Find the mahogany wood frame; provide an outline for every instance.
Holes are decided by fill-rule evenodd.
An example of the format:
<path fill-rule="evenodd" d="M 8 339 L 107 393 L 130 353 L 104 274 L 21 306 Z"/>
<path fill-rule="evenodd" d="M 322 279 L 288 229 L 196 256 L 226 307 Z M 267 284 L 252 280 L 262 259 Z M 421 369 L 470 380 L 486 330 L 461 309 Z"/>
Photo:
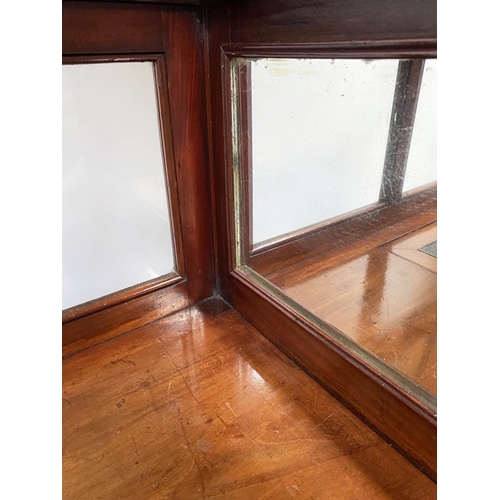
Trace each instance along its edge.
<path fill-rule="evenodd" d="M 170 115 L 169 123 L 176 174 L 185 266 L 185 275 L 164 281 L 143 284 L 88 309 L 69 317 L 62 330 L 67 354 L 124 332 L 209 296 L 214 292 L 219 294 L 273 342 L 389 441 L 435 481 L 436 477 L 436 414 L 426 405 L 340 344 L 334 342 L 316 325 L 307 320 L 236 267 L 235 256 L 234 221 L 230 118 L 229 59 L 234 56 L 261 57 L 275 55 L 291 57 L 358 57 L 434 57 L 436 53 L 436 0 L 382 0 L 375 2 L 368 0 L 233 0 L 149 0 L 109 3 L 99 1 L 63 2 L 63 54 L 67 56 L 126 57 L 132 55 L 163 54 L 166 67 L 161 84 Z"/>
<path fill-rule="evenodd" d="M 216 230 L 218 282 L 221 295 L 253 325 L 389 441 L 432 479 L 437 479 L 436 443 L 437 439 L 437 417 L 433 408 L 376 369 L 364 359 L 327 336 L 323 330 L 268 290 L 243 268 L 237 268 L 233 174 L 233 158 L 239 163 L 238 152 L 233 150 L 231 125 L 232 121 L 230 59 L 236 57 L 351 57 L 407 58 L 419 59 L 436 57 L 435 7 L 432 2 L 425 1 L 417 13 L 407 0 L 381 2 L 390 9 L 373 15 L 374 4 L 364 0 L 329 2 L 322 0 L 313 5 L 302 0 L 260 2 L 255 0 L 211 8 L 207 16 L 208 42 L 206 57 L 210 79 L 209 92 L 211 124 L 211 169 L 214 180 L 214 198 L 217 222 Z M 348 13 L 357 10 L 354 23 L 347 24 Z"/>
<path fill-rule="evenodd" d="M 203 49 L 199 9 L 164 5 L 140 5 L 111 3 L 63 2 L 63 63 L 68 64 L 128 61 L 150 61 L 154 63 L 160 129 L 175 245 L 176 271 L 167 275 L 70 309 L 63 311 L 63 355 L 68 355 L 204 299 L 212 295 L 214 287 L 213 252 L 209 174 L 206 161 L 207 141 L 206 107 L 204 96 Z"/>
<path fill-rule="evenodd" d="M 189 6 L 208 6 L 217 4 L 226 3 L 233 0 L 79 0 L 82 1 L 97 3 L 136 3 L 147 4 L 166 5 Z M 73 0 L 61 0 L 65 2 L 75 1 Z"/>

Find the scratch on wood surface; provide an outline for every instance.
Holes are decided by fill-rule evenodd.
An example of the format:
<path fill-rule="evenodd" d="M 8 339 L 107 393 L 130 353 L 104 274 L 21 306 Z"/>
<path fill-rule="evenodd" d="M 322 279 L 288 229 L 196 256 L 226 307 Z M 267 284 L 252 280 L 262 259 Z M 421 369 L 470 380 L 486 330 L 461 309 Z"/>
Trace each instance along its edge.
<path fill-rule="evenodd" d="M 267 494 L 260 498 L 265 498 L 270 496 L 268 495 L 270 495 L 274 492 L 279 489 L 282 484 L 281 482 L 280 482 L 277 487 L 268 492 Z"/>
<path fill-rule="evenodd" d="M 179 420 L 186 444 L 195 464 L 197 468 L 199 473 L 202 491 L 201 490 L 202 497 L 204 500 L 206 499 L 205 492 L 205 487 L 204 480 L 201 469 L 196 460 L 196 459 L 189 442 L 187 438 L 187 436 L 183 422 Z"/>
<path fill-rule="evenodd" d="M 237 419 L 238 416 L 233 410 L 230 405 L 229 402 L 226 402 L 225 404 L 234 415 Z"/>
<path fill-rule="evenodd" d="M 139 455 L 137 445 L 134 435 L 132 435 L 132 438 L 134 445 L 137 456 L 140 456 L 140 453 Z"/>
<path fill-rule="evenodd" d="M 325 421 L 332 417 L 335 413 L 333 413 L 331 414 L 324 419 L 321 423 L 316 426 L 313 430 L 315 430 L 321 426 Z"/>
<path fill-rule="evenodd" d="M 240 427 L 236 426 L 235 426 L 251 443 L 256 446 L 259 451 L 265 456 L 268 461 L 272 462 L 272 461 L 265 449 L 264 449 L 252 438 L 249 435 L 242 431 Z"/>
<path fill-rule="evenodd" d="M 190 386 L 186 380 L 186 379 L 179 370 L 180 375 L 181 374 L 183 381 L 187 388 L 190 393 L 195 401 L 198 403 L 200 402 L 195 395 L 193 391 Z"/>
<path fill-rule="evenodd" d="M 180 373 L 178 366 L 176 364 L 170 355 L 161 337 L 159 337 L 158 340 L 162 346 L 162 347 L 164 351 L 162 354 L 166 355 L 166 357 L 168 357 L 172 363 L 175 369 Z"/>

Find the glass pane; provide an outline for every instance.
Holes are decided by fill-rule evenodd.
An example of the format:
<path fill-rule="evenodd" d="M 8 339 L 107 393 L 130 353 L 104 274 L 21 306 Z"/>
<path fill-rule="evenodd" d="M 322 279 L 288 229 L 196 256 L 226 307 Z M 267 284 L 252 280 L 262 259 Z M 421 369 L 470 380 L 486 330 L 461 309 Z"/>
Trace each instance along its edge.
<path fill-rule="evenodd" d="M 256 244 L 363 207 L 378 201 L 398 64 L 398 60 L 342 60 L 263 59 L 252 62 L 251 81 L 253 219 L 253 243 Z"/>
<path fill-rule="evenodd" d="M 425 60 L 425 67 L 422 79 L 418 101 L 418 105 L 413 130 L 404 184 L 404 192 L 412 190 L 437 181 L 437 64 L 437 60 Z"/>
<path fill-rule="evenodd" d="M 62 175 L 63 199 L 63 309 L 68 308 L 168 273 L 175 268 L 169 209 L 166 192 L 164 168 L 160 138 L 153 63 L 148 62 L 63 65 L 63 164 Z"/>
<path fill-rule="evenodd" d="M 236 212 L 240 217 L 236 224 L 237 263 L 241 270 L 331 336 L 431 406 L 435 406 L 436 378 L 437 185 L 435 181 L 436 130 L 435 125 L 435 80 L 436 62 L 419 59 L 241 59 L 233 60 L 234 141 Z"/>

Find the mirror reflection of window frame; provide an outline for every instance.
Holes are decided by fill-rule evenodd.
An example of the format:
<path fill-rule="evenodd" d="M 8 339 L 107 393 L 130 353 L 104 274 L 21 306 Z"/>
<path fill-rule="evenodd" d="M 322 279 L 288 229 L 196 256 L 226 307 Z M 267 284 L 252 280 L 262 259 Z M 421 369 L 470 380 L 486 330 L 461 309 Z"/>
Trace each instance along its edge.
<path fill-rule="evenodd" d="M 271 283 L 261 276 L 259 268 L 256 273 L 254 263 L 259 262 L 268 272 L 273 262 L 279 262 L 285 252 L 283 247 L 295 245 L 298 236 L 313 234 L 323 227 L 323 223 L 296 232 L 278 237 L 268 246 L 252 245 L 252 171 L 251 167 L 252 159 L 252 126 L 250 113 L 251 105 L 251 60 L 258 57 L 247 58 L 238 53 L 238 57 L 230 58 L 232 70 L 232 107 L 234 176 L 236 249 L 235 258 L 237 268 L 268 290 L 299 314 L 304 319 L 313 323 L 347 348 L 366 360 L 389 377 L 433 411 L 437 404 L 434 396 L 407 377 L 376 359 L 362 348 L 345 339 L 345 335 L 332 326 L 312 316 L 308 311 L 292 300 Z M 403 186 L 411 139 L 418 103 L 418 98 L 426 57 L 414 54 L 405 54 L 400 58 L 391 113 L 391 124 L 388 136 L 384 165 L 384 173 L 377 204 L 381 206 L 396 206 L 403 201 Z M 319 237 L 315 241 L 326 248 L 331 242 L 322 242 Z M 341 217 L 334 220 L 334 226 L 343 221 Z M 276 253 L 266 259 L 274 248 Z M 283 55 L 273 54 L 273 57 L 287 57 Z M 354 56 L 342 54 L 345 59 Z M 435 185 L 429 188 L 435 192 Z"/>
<path fill-rule="evenodd" d="M 379 192 L 378 199 L 374 197 L 372 205 L 359 206 L 355 211 L 372 210 L 378 206 L 399 203 L 403 197 L 403 187 L 408 160 L 413 129 L 418 106 L 419 91 L 424 69 L 425 59 L 402 59 L 398 61 L 397 72 L 397 79 L 394 86 L 390 116 L 390 127 L 384 144 L 385 158 L 382 166 L 382 180 L 377 188 Z M 303 234 L 316 231 L 319 227 L 324 228 L 329 224 L 339 222 L 340 218 L 351 216 L 355 212 L 329 216 L 326 211 L 323 216 L 309 224 L 287 232 L 277 233 L 269 239 L 254 241 L 254 220 L 255 212 L 254 197 L 253 148 L 258 146 L 252 145 L 252 113 L 257 103 L 252 102 L 252 95 L 255 91 L 255 85 L 264 83 L 269 87 L 274 81 L 271 76 L 266 76 L 267 81 L 252 82 L 251 69 L 255 62 L 266 61 L 264 68 L 269 67 L 264 73 L 271 75 L 274 68 L 292 76 L 300 67 L 289 68 L 278 59 L 250 59 L 245 60 L 240 58 L 237 81 L 239 86 L 241 141 L 242 152 L 239 160 L 242 167 L 242 182 L 246 189 L 244 191 L 243 215 L 245 219 L 243 226 L 247 232 L 241 243 L 247 247 L 242 253 L 250 258 L 260 254 L 264 250 L 283 245 L 288 241 L 292 241 Z M 297 172 L 298 165 L 290 166 L 290 172 Z M 268 162 L 279 161 L 279 152 L 277 157 L 272 157 Z M 261 232 L 263 223 L 261 215 L 258 226 Z M 282 120 L 278 125 L 286 126 L 286 120 Z M 293 58 L 283 60 L 293 62 Z M 285 215 L 277 215 L 278 220 Z M 306 58 L 300 62 L 309 62 Z M 367 59 L 358 59 L 366 63 Z M 310 66 L 303 63 L 304 68 Z M 260 178 L 259 185 L 264 181 Z M 269 143 L 275 142 L 270 138 Z"/>

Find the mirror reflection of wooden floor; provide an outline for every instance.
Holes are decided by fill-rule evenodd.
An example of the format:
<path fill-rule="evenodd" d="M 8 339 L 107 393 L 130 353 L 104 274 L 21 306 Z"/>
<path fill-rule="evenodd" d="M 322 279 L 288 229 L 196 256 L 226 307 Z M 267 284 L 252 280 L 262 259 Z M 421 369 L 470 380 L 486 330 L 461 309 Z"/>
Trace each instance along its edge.
<path fill-rule="evenodd" d="M 278 499 L 282 498 L 357 500 L 430 500 L 436 498 L 436 485 L 419 471 L 255 330 L 237 313 L 220 300 L 211 299 L 63 359 L 63 498 L 76 500 L 111 499 L 143 500 L 148 499 Z"/>
<path fill-rule="evenodd" d="M 437 313 L 437 258 L 420 251 L 422 247 L 437 240 L 437 225 L 435 218 L 423 226 L 415 226 L 411 220 L 400 226 L 400 233 L 395 237 L 392 233 L 385 238 L 383 230 L 359 241 L 320 254 L 269 274 L 266 278 L 315 315 L 334 326 L 392 366 L 432 393 L 436 395 L 437 351 L 436 321 Z"/>

